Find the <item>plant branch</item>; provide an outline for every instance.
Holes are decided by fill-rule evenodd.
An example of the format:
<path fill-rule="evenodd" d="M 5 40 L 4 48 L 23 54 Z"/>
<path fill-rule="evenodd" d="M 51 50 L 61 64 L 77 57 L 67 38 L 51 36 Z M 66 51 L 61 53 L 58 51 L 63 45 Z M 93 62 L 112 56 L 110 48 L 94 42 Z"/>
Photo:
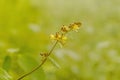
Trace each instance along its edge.
<path fill-rule="evenodd" d="M 50 55 L 54 49 L 58 42 L 57 40 L 51 49 L 48 54 L 44 59 L 42 62 L 43 63 L 39 63 L 41 64 L 36 67 L 31 71 L 23 75 L 19 78 L 16 80 L 21 80 L 27 76 L 31 74 L 37 70 L 45 63 L 47 59 Z"/>
<path fill-rule="evenodd" d="M 52 40 L 56 40 L 55 44 L 53 46 L 48 53 L 46 53 L 40 55 L 44 57 L 41 63 L 31 71 L 25 74 L 16 80 L 20 80 L 27 76 L 31 74 L 35 71 L 39 69 L 46 61 L 47 59 L 51 54 L 55 47 L 58 42 L 62 43 L 60 44 L 64 44 L 64 43 L 67 38 L 65 35 L 66 34 L 71 31 L 76 31 L 77 33 L 77 31 L 81 25 L 81 22 L 75 22 L 75 23 L 68 25 L 70 26 L 65 26 L 63 25 L 58 33 L 57 31 L 56 34 L 52 35 L 54 34 L 51 34 L 50 37 Z"/>

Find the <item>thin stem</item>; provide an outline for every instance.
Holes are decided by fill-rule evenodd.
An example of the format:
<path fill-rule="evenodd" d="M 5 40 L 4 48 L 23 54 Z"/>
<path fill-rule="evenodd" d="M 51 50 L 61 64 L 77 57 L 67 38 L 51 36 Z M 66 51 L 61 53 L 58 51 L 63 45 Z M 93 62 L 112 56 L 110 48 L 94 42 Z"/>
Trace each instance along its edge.
<path fill-rule="evenodd" d="M 58 42 L 58 40 L 57 40 L 51 49 L 48 54 L 48 56 L 51 54 Z"/>
<path fill-rule="evenodd" d="M 48 54 L 44 59 L 42 62 L 43 63 L 39 63 L 41 64 L 36 67 L 31 71 L 25 74 L 16 80 L 20 80 L 31 74 L 35 71 L 39 69 L 46 61 L 47 59 L 50 55 L 54 49 L 58 42 L 57 40 L 51 49 Z"/>

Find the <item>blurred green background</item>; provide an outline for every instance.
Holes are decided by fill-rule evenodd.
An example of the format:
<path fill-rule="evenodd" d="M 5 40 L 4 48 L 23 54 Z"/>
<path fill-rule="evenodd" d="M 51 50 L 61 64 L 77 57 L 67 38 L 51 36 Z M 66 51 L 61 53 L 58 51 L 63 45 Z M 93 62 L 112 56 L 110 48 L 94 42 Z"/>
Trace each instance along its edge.
<path fill-rule="evenodd" d="M 62 48 L 58 45 L 51 56 L 51 60 L 47 60 L 47 61 L 39 70 L 27 77 L 22 80 L 120 80 L 120 0 L 0 0 L 0 70 L 0 80 L 11 80 L 9 79 L 16 80 L 20 76 L 29 71 L 41 62 L 41 57 L 39 56 L 40 52 L 44 52 L 49 51 L 52 45 L 53 44 L 49 38 L 49 35 L 59 30 L 62 25 L 67 25 L 74 22 L 82 22 L 82 26 L 78 33 L 72 32 L 68 35 L 69 37 L 65 46 Z"/>

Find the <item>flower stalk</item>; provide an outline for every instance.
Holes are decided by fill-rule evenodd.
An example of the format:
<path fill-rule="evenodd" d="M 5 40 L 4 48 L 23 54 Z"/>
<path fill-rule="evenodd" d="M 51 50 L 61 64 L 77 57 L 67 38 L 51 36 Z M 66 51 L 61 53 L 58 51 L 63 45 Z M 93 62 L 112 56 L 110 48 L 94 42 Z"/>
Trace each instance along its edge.
<path fill-rule="evenodd" d="M 55 48 L 57 44 L 58 43 L 62 43 L 60 44 L 64 45 L 67 39 L 66 34 L 71 31 L 78 31 L 78 30 L 81 25 L 81 23 L 79 22 L 71 24 L 69 26 L 65 26 L 63 25 L 58 33 L 57 31 L 56 34 L 52 34 L 50 35 L 50 39 L 55 40 L 55 42 L 52 47 L 48 53 L 42 53 L 40 54 L 42 57 L 43 58 L 41 63 L 39 65 L 29 72 L 23 75 L 19 78 L 16 80 L 21 80 L 26 77 L 28 76 L 40 68 L 46 61 L 51 54 Z"/>

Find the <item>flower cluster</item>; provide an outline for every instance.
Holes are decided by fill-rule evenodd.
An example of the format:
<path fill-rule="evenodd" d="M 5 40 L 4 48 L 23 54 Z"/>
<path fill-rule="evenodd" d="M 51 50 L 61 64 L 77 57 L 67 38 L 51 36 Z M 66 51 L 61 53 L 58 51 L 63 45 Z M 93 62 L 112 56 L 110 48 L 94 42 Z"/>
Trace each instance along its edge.
<path fill-rule="evenodd" d="M 59 32 L 55 32 L 57 33 L 53 35 L 52 33 L 50 36 L 50 37 L 52 40 L 56 40 L 63 44 L 64 44 L 67 39 L 67 37 L 63 34 Z"/>
<path fill-rule="evenodd" d="M 67 40 L 66 33 L 72 31 L 76 31 L 77 32 L 81 25 L 81 23 L 80 22 L 76 22 L 76 23 L 71 24 L 68 26 L 63 25 L 60 30 L 61 31 L 54 33 L 56 34 L 51 34 L 50 37 L 50 39 L 58 41 L 62 44 L 64 44 L 66 41 Z"/>
<path fill-rule="evenodd" d="M 80 28 L 81 24 L 80 22 L 75 22 L 77 23 L 70 24 L 69 28 L 72 30 L 78 32 L 76 31 Z"/>

